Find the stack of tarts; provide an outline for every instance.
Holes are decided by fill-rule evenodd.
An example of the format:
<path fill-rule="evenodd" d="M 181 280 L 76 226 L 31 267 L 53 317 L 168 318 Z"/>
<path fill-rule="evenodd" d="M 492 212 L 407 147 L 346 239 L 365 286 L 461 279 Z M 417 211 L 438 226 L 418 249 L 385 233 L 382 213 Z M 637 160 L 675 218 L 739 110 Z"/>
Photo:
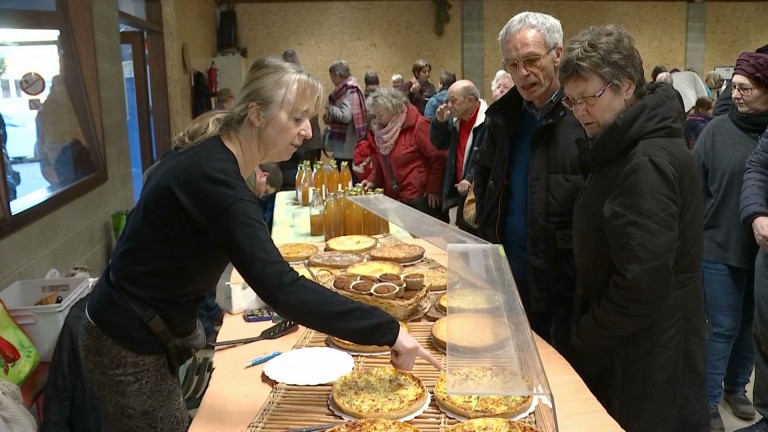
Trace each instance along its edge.
<path fill-rule="evenodd" d="M 422 381 L 412 373 L 395 369 L 391 367 L 372 367 L 357 369 L 338 379 L 333 384 L 329 403 L 332 411 L 348 419 L 359 419 L 380 418 L 403 421 L 412 419 L 421 413 L 429 405 L 430 395 Z"/>

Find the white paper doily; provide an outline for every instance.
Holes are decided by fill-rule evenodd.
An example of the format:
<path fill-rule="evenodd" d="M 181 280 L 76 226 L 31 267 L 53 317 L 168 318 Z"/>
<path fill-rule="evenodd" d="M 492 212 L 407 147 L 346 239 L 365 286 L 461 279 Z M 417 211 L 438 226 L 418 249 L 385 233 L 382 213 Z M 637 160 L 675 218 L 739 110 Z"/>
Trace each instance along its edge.
<path fill-rule="evenodd" d="M 354 360 L 350 354 L 336 349 L 325 347 L 312 347 L 299 349 L 287 352 L 267 362 L 264 368 L 264 373 L 270 378 L 275 381 L 293 385 L 316 385 L 330 383 L 354 369 Z"/>
<path fill-rule="evenodd" d="M 327 339 L 327 342 L 330 347 L 344 352 L 352 355 L 369 356 L 382 355 L 389 354 L 391 350 L 387 350 L 376 352 L 362 352 L 350 350 L 335 343 L 332 337 L 329 336 Z"/>
<path fill-rule="evenodd" d="M 550 405 L 546 397 L 537 396 L 533 396 L 532 402 L 529 408 L 524 412 L 513 417 L 508 417 L 508 419 L 515 420 L 520 420 L 526 417 L 532 413 L 535 409 L 538 404 L 541 398 L 544 404 Z M 435 398 L 436 404 L 441 411 L 449 417 L 461 421 L 465 421 L 470 420 L 469 418 L 456 414 L 448 410 L 441 402 L 438 398 Z M 500 417 L 498 416 L 492 416 L 495 417 Z"/>
<path fill-rule="evenodd" d="M 420 407 L 417 411 L 412 414 L 405 417 L 393 420 L 400 421 L 408 421 L 412 420 L 423 413 L 428 407 L 431 401 L 431 395 L 427 390 L 427 397 L 424 405 Z M 358 420 L 358 418 L 354 417 L 342 412 L 335 404 L 333 401 L 332 395 L 330 395 L 328 400 L 329 404 L 329 408 L 338 416 L 346 420 Z"/>

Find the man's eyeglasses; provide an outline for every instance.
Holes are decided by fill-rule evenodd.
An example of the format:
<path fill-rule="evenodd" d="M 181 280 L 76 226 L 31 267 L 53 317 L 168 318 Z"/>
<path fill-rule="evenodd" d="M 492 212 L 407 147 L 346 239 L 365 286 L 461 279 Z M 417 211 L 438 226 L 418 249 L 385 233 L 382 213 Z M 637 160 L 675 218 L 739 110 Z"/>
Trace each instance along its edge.
<path fill-rule="evenodd" d="M 734 85 L 732 88 L 732 92 L 738 91 L 742 96 L 749 95 L 755 92 L 757 88 L 753 87 L 749 87 L 739 86 Z"/>
<path fill-rule="evenodd" d="M 526 57 L 520 60 L 504 59 L 501 64 L 504 71 L 511 74 L 517 71 L 520 66 L 522 66 L 527 70 L 535 69 L 539 67 L 544 57 L 545 57 L 552 51 L 557 47 L 553 47 L 548 50 L 542 55 L 534 55 Z"/>
<path fill-rule="evenodd" d="M 611 86 L 612 82 L 608 82 L 603 88 L 593 95 L 574 100 L 566 96 L 562 99 L 562 103 L 569 109 L 573 110 L 577 107 L 590 107 L 594 105 L 597 101 L 607 90 Z"/>

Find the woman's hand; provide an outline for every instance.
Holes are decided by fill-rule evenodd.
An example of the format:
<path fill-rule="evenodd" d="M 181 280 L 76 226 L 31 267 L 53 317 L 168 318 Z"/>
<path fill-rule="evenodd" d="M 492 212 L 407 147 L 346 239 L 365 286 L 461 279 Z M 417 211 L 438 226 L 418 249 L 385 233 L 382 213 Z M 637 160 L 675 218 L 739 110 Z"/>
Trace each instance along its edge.
<path fill-rule="evenodd" d="M 437 194 L 426 193 L 425 195 L 427 198 L 427 202 L 430 208 L 437 208 L 440 204 L 440 198 Z"/>
<path fill-rule="evenodd" d="M 456 186 L 458 193 L 462 196 L 466 196 L 471 185 L 471 182 L 465 179 L 462 179 Z"/>
<path fill-rule="evenodd" d="M 421 90 L 421 86 L 419 82 L 417 81 L 415 81 L 412 85 L 410 91 L 412 93 L 416 93 L 420 91 Z"/>
<path fill-rule="evenodd" d="M 407 331 L 401 327 L 396 341 L 391 350 L 391 362 L 394 367 L 401 370 L 412 370 L 416 357 L 420 357 L 426 360 L 440 371 L 442 368 L 440 362 L 433 356 L 411 335 Z"/>
<path fill-rule="evenodd" d="M 768 253 L 768 216 L 759 216 L 752 220 L 752 226 L 755 238 L 759 246 L 764 252 Z"/>
<path fill-rule="evenodd" d="M 360 183 L 364 190 L 368 190 L 375 189 L 375 185 L 371 182 L 368 180 L 362 180 Z"/>

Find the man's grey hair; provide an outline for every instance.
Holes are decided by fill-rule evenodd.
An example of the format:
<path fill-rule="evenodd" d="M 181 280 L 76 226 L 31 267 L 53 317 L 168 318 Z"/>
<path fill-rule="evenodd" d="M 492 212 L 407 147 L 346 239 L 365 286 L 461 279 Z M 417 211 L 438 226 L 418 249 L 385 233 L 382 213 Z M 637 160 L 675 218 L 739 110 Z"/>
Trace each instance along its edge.
<path fill-rule="evenodd" d="M 538 31 L 544 40 L 547 49 L 551 49 L 563 46 L 563 33 L 560 21 L 549 15 L 536 12 L 521 12 L 510 19 L 502 29 L 499 34 L 498 41 L 502 44 L 522 31 L 528 29 L 534 29 Z"/>
<path fill-rule="evenodd" d="M 329 73 L 337 76 L 341 78 L 347 78 L 351 76 L 349 65 L 346 60 L 338 60 L 333 62 L 329 68 Z"/>

